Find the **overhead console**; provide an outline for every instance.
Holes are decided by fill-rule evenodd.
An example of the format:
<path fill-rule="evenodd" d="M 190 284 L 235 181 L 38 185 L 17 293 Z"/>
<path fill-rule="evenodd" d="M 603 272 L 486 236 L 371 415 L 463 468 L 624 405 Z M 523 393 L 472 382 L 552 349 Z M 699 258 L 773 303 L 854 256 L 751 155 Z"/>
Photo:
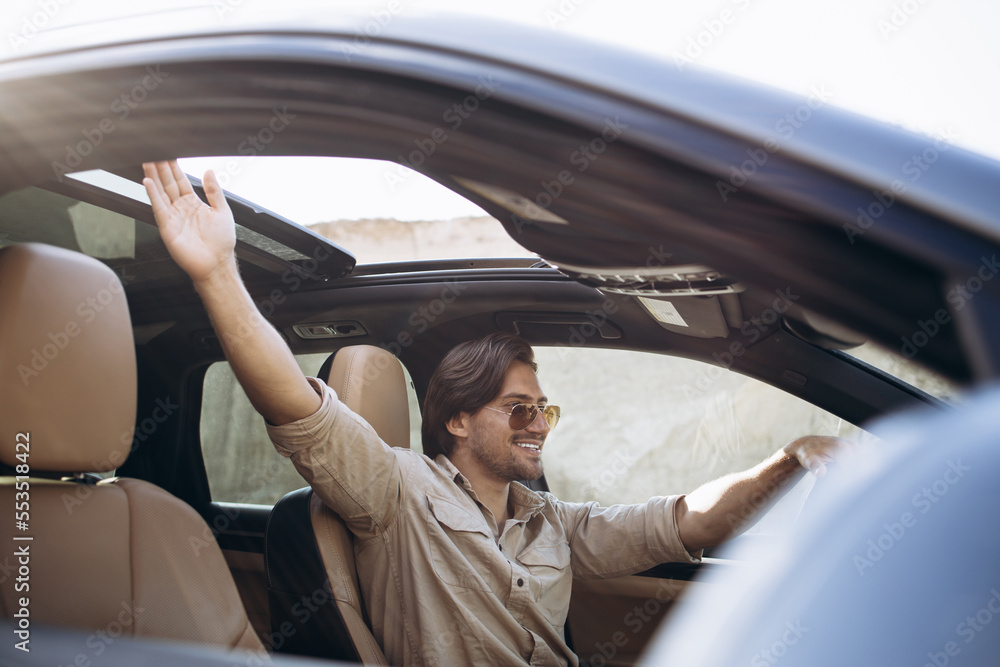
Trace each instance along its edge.
<path fill-rule="evenodd" d="M 706 266 L 695 264 L 647 267 L 601 268 L 585 268 L 557 262 L 556 267 L 578 281 L 606 292 L 628 295 L 653 297 L 662 296 L 728 294 L 744 290 L 736 280 Z"/>
<path fill-rule="evenodd" d="M 738 328 L 742 321 L 740 304 L 736 294 L 745 290 L 736 280 L 706 266 L 694 263 L 647 267 L 589 268 L 558 262 L 557 267 L 575 280 L 605 292 L 637 297 L 639 303 L 661 327 L 674 333 L 702 338 L 727 338 L 731 327 Z"/>

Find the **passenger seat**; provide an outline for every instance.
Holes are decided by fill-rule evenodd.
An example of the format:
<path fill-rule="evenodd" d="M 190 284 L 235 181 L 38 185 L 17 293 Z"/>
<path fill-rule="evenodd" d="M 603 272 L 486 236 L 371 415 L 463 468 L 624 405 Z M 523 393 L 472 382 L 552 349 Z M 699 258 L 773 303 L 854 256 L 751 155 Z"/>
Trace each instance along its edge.
<path fill-rule="evenodd" d="M 140 637 L 212 644 L 227 649 L 264 650 L 247 617 L 229 570 L 215 541 L 195 552 L 190 538 L 210 533 L 207 524 L 190 506 L 153 484 L 135 479 L 97 477 L 122 465 L 131 449 L 136 414 L 137 379 L 132 326 L 123 286 L 111 268 L 82 254 L 37 243 L 0 248 L 0 458 L 4 467 L 0 481 L 0 507 L 4 508 L 0 538 L 9 553 L 28 553 L 30 588 L 15 588 L 15 576 L 6 576 L 0 584 L 0 605 L 5 618 L 13 618 L 27 596 L 31 623 L 75 628 L 109 637 Z M 25 524 L 15 523 L 15 501 L 30 498 Z M 14 476 L 31 469 L 27 479 Z"/>
<path fill-rule="evenodd" d="M 361 597 L 354 557 L 353 537 L 342 520 L 307 487 L 288 494 L 275 505 L 268 521 L 265 552 L 272 633 L 282 644 L 280 651 L 377 665 L 388 664 L 370 629 L 370 623 Z M 401 364 L 391 353 L 379 347 L 359 345 L 342 349 L 328 359 L 319 373 L 346 406 L 363 417 L 389 446 L 409 447 L 409 418 L 406 382 Z"/>

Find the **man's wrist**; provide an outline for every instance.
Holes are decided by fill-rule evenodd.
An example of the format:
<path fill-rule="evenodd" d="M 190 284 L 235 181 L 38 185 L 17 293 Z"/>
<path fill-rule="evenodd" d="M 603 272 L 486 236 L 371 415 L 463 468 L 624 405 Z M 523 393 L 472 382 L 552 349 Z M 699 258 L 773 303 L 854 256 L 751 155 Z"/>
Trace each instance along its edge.
<path fill-rule="evenodd" d="M 215 293 L 228 292 L 234 288 L 244 288 L 235 257 L 234 255 L 222 262 L 206 276 L 192 280 L 194 288 L 203 298 L 208 297 Z"/>
<path fill-rule="evenodd" d="M 797 467 L 804 467 L 802 464 L 798 454 L 799 447 L 798 438 L 785 445 L 779 452 L 779 462 L 789 469 L 793 469 Z"/>

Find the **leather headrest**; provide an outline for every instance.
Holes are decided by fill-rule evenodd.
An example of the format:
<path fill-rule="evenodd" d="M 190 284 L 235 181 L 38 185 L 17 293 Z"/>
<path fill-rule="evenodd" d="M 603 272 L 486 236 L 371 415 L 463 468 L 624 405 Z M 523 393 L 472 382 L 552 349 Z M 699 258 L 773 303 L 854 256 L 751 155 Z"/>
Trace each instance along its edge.
<path fill-rule="evenodd" d="M 17 433 L 27 433 L 30 440 L 29 469 L 53 472 L 106 472 L 122 465 L 132 445 L 137 396 L 136 363 L 130 316 L 124 289 L 116 274 L 101 262 L 80 253 L 40 244 L 19 244 L 0 249 L 0 426 L 0 458 L 7 467 L 23 463 L 14 456 Z"/>
<path fill-rule="evenodd" d="M 335 390 L 343 403 L 366 420 L 386 443 L 394 447 L 410 447 L 409 417 L 406 381 L 401 363 L 394 355 L 382 348 L 366 345 L 355 345 L 340 350 L 333 356 L 327 380 L 328 385 Z"/>

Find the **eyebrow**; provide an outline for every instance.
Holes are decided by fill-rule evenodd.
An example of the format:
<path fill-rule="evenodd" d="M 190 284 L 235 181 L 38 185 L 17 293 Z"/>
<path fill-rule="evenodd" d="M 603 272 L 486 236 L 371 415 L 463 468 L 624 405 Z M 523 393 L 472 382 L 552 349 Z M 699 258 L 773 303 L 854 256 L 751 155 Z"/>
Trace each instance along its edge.
<path fill-rule="evenodd" d="M 512 398 L 522 400 L 529 403 L 532 401 L 532 397 L 528 395 L 520 393 L 512 392 L 499 397 L 501 401 Z M 538 399 L 538 403 L 548 403 L 548 398 L 544 395 Z"/>

